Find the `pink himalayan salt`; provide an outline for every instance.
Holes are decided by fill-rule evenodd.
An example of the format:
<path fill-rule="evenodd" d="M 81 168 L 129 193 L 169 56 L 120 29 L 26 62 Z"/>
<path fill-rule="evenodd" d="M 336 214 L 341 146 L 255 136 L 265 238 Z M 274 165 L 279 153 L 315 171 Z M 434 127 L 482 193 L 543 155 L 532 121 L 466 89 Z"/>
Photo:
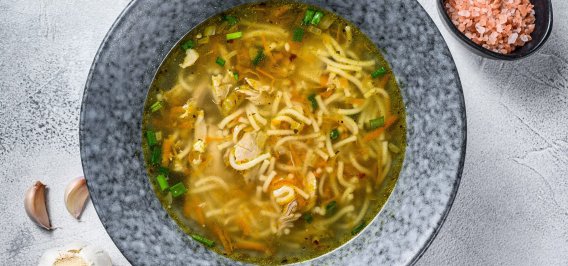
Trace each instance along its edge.
<path fill-rule="evenodd" d="M 507 54 L 528 42 L 532 39 L 530 35 L 534 30 L 535 24 L 534 7 L 529 0 L 446 0 L 445 4 L 445 8 L 454 25 L 471 40 L 489 50 L 500 53 Z"/>

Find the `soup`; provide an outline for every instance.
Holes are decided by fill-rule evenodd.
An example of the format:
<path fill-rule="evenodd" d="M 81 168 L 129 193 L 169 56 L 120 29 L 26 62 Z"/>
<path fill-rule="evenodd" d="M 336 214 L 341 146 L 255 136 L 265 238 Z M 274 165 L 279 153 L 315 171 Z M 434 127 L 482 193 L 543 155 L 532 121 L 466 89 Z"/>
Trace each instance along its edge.
<path fill-rule="evenodd" d="M 399 90 L 389 66 L 371 41 L 352 24 L 329 12 L 313 6 L 286 2 L 272 2 L 251 4 L 231 9 L 207 20 L 187 34 L 169 54 L 158 71 L 147 98 L 143 123 L 144 153 L 150 178 L 157 195 L 168 212 L 190 237 L 217 252 L 236 260 L 264 264 L 291 263 L 313 258 L 338 247 L 362 231 L 383 206 L 393 188 L 400 170 L 405 149 L 405 113 Z"/>

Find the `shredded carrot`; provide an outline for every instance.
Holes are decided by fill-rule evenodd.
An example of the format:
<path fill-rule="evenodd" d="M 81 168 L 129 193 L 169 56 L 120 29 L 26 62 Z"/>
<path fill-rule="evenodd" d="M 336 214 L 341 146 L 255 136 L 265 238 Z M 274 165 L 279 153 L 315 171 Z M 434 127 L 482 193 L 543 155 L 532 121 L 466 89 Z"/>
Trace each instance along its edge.
<path fill-rule="evenodd" d="M 214 232 L 219 239 L 222 244 L 225 251 L 229 254 L 231 254 L 233 250 L 233 246 L 229 235 L 226 231 L 222 229 L 219 225 L 215 223 L 212 227 L 213 232 Z"/>
<path fill-rule="evenodd" d="M 162 145 L 162 165 L 166 166 L 169 165 L 170 160 L 172 156 L 172 152 L 173 138 L 170 137 L 165 140 Z"/>
<path fill-rule="evenodd" d="M 267 72 L 262 70 L 263 69 L 257 68 L 256 70 L 261 74 L 262 74 L 273 80 L 274 80 L 274 77 Z"/>
<path fill-rule="evenodd" d="M 377 86 L 377 87 L 382 88 L 384 89 L 386 86 L 390 78 L 390 73 L 385 75 L 378 81 Z"/>
<path fill-rule="evenodd" d="M 365 103 L 365 99 L 353 98 L 346 98 L 346 102 L 347 102 L 353 105 L 363 105 Z"/>
<path fill-rule="evenodd" d="M 241 230 L 242 230 L 243 234 L 243 235 L 248 236 L 251 234 L 251 230 L 250 225 L 246 220 L 244 217 L 240 216 L 237 220 L 238 225 Z"/>
<path fill-rule="evenodd" d="M 397 117 L 393 115 L 391 115 L 387 120 L 384 125 L 383 127 L 378 128 L 373 131 L 369 133 L 364 137 L 364 141 L 370 141 L 380 136 L 388 127 L 392 126 L 397 119 Z"/>
<path fill-rule="evenodd" d="M 265 54 L 266 54 L 271 62 L 274 62 L 274 59 L 267 43 L 264 35 L 261 35 L 261 39 L 264 49 Z"/>
<path fill-rule="evenodd" d="M 223 137 L 219 137 L 207 136 L 206 138 L 206 142 L 214 142 L 219 141 L 223 141 L 226 139 Z"/>
<path fill-rule="evenodd" d="M 320 93 L 320 95 L 322 98 L 327 98 L 331 96 L 332 94 L 333 96 L 334 90 L 329 90 L 329 89 L 325 91 L 326 92 Z"/>
<path fill-rule="evenodd" d="M 187 121 L 185 122 L 180 123 L 177 127 L 181 129 L 189 129 L 193 128 L 194 125 L 195 124 L 188 121 Z"/>
<path fill-rule="evenodd" d="M 205 216 L 204 216 L 202 208 L 200 207 L 199 206 L 196 198 L 192 198 L 188 193 L 184 200 L 183 211 L 183 215 L 187 218 L 193 219 L 201 225 L 205 225 Z"/>
<path fill-rule="evenodd" d="M 270 249 L 265 245 L 261 243 L 247 240 L 239 240 L 235 242 L 234 247 L 236 249 L 243 249 L 247 250 L 263 252 L 266 254 L 270 254 L 272 253 Z"/>
<path fill-rule="evenodd" d="M 349 82 L 346 78 L 342 77 L 341 78 L 340 76 L 339 81 L 341 88 L 348 88 L 349 86 Z"/>
<path fill-rule="evenodd" d="M 329 76 L 324 74 L 320 75 L 320 77 L 319 82 L 320 86 L 324 87 L 327 86 L 329 78 Z"/>

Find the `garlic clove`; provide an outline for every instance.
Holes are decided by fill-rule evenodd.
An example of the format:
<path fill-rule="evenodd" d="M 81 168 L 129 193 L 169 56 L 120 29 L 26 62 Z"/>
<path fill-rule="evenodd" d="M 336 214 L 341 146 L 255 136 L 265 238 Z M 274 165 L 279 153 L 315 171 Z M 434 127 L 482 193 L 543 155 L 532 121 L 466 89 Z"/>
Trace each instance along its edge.
<path fill-rule="evenodd" d="M 103 250 L 97 247 L 81 243 L 72 243 L 62 247 L 46 250 L 39 261 L 38 266 L 52 266 L 75 265 L 104 266 L 111 266 L 112 262 L 110 256 Z"/>
<path fill-rule="evenodd" d="M 28 189 L 25 196 L 24 205 L 27 213 L 30 218 L 40 226 L 48 230 L 52 230 L 47 210 L 45 193 L 46 189 L 45 185 L 38 180 L 34 185 Z"/>
<path fill-rule="evenodd" d="M 88 187 L 87 189 L 86 181 L 84 177 L 79 177 L 71 181 L 66 188 L 65 193 L 64 199 L 68 212 L 78 220 L 85 206 L 87 200 L 89 196 Z"/>

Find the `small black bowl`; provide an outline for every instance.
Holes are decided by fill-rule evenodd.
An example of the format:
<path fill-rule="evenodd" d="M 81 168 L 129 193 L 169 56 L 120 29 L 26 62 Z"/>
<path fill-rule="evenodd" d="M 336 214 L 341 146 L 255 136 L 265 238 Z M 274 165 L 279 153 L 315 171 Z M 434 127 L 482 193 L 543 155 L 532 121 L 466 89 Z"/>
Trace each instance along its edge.
<path fill-rule="evenodd" d="M 438 11 L 447 28 L 471 51 L 481 56 L 492 59 L 509 61 L 516 60 L 529 56 L 541 48 L 548 38 L 552 30 L 553 20 L 553 14 L 551 0 L 536 0 L 530 1 L 534 6 L 536 22 L 535 23 L 535 28 L 532 34 L 531 33 L 532 40 L 521 47 L 508 54 L 502 54 L 491 51 L 475 43 L 458 30 L 456 26 L 452 22 L 445 10 L 444 5 L 445 0 L 437 0 Z"/>

